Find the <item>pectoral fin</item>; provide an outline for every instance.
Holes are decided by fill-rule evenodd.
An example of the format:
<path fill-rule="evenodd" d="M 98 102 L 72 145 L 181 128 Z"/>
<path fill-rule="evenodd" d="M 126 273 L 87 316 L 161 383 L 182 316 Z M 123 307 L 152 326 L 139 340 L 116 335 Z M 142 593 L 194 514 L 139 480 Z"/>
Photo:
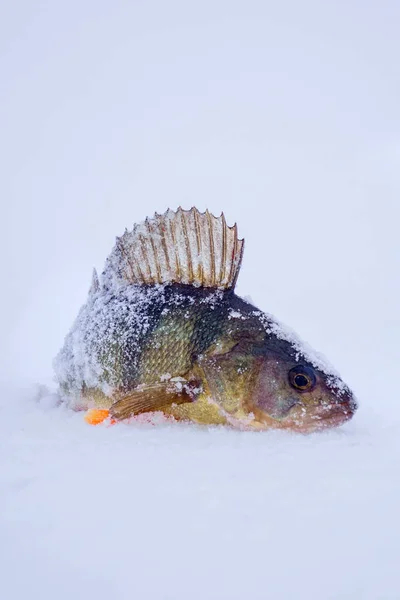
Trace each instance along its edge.
<path fill-rule="evenodd" d="M 164 382 L 145 386 L 141 386 L 117 400 L 113 403 L 110 409 L 110 416 L 115 419 L 122 420 L 142 413 L 158 411 L 174 404 L 181 404 L 191 402 L 195 399 L 193 389 L 189 384 L 185 385 L 181 383 Z"/>

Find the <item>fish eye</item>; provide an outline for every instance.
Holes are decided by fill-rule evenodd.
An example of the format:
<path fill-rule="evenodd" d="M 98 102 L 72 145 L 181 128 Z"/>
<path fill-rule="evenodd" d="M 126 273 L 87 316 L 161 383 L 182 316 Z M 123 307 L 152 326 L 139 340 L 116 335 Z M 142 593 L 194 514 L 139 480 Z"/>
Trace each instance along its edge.
<path fill-rule="evenodd" d="M 309 367 L 300 365 L 293 368 L 289 371 L 289 382 L 292 387 L 299 391 L 311 391 L 314 387 L 316 383 L 316 377 L 314 371 Z"/>

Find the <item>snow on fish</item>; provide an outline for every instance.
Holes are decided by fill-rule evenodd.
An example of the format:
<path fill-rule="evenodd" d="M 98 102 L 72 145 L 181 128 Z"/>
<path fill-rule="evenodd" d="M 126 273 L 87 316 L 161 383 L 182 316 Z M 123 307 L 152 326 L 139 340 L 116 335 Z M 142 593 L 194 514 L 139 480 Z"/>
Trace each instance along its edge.
<path fill-rule="evenodd" d="M 244 241 L 238 238 L 236 225 L 228 227 L 223 214 L 218 218 L 208 212 L 200 213 L 196 208 L 186 211 L 180 208 L 144 221 L 117 239 L 100 279 L 95 271 L 86 304 L 81 309 L 55 361 L 55 369 L 63 398 L 74 408 L 88 411 L 87 422 L 98 423 L 108 416 L 116 422 L 143 414 L 162 413 L 165 417 L 205 424 L 223 424 L 240 429 L 261 430 L 276 428 L 305 432 L 341 425 L 352 417 L 357 407 L 353 394 L 331 367 L 272 317 L 235 294 L 235 286 L 242 262 Z"/>

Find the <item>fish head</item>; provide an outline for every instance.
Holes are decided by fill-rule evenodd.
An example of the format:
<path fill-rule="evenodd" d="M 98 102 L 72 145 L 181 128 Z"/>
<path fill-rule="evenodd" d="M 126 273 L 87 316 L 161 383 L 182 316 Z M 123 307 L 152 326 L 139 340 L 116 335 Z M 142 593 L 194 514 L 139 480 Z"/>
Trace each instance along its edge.
<path fill-rule="evenodd" d="M 260 335 L 260 331 L 254 332 L 250 327 L 244 331 L 241 327 L 241 334 L 230 347 L 226 339 L 208 360 L 206 366 L 206 375 L 211 395 L 219 404 L 230 422 L 234 425 L 246 424 L 247 429 L 268 429 L 272 428 L 285 429 L 306 433 L 342 425 L 353 416 L 357 408 L 357 403 L 350 389 L 332 370 L 322 368 L 317 361 L 312 361 L 288 340 L 281 339 L 274 334 Z"/>
<path fill-rule="evenodd" d="M 285 356 L 281 353 L 268 352 L 262 357 L 257 357 L 253 362 L 254 369 L 248 396 L 244 399 L 248 410 L 254 414 L 256 422 L 261 425 L 272 426 L 306 433 L 318 430 L 339 426 L 349 420 L 354 414 L 357 408 L 357 403 L 350 389 L 336 376 L 326 374 L 302 357 L 296 360 L 289 356 Z"/>

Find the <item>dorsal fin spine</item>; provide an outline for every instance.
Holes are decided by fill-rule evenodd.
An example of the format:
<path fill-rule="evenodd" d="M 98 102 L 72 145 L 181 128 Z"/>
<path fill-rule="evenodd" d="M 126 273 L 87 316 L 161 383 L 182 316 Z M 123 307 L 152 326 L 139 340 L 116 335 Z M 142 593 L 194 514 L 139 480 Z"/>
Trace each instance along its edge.
<path fill-rule="evenodd" d="M 189 282 L 192 282 L 194 278 L 193 273 L 193 264 L 190 246 L 187 227 L 187 224 L 184 212 L 180 208 L 180 215 L 182 224 L 182 228 L 184 236 L 185 245 L 187 256 L 188 264 L 189 278 Z"/>
<path fill-rule="evenodd" d="M 194 208 L 194 217 L 196 237 L 197 253 L 198 257 L 200 257 L 202 252 L 201 232 L 198 213 Z M 200 283 L 202 286 L 204 283 L 204 270 L 203 265 L 201 261 L 199 261 L 198 268 L 198 272 L 197 276 Z"/>
<path fill-rule="evenodd" d="M 100 288 L 100 284 L 97 272 L 98 271 L 94 268 L 93 267 L 91 285 L 89 289 L 89 296 L 91 296 L 95 294 Z"/>
<path fill-rule="evenodd" d="M 116 239 L 116 243 L 128 266 L 131 272 L 132 277 L 136 276 L 135 275 L 132 263 L 131 262 L 131 258 L 128 252 L 125 251 L 125 248 L 121 237 L 117 237 Z"/>
<path fill-rule="evenodd" d="M 149 234 L 150 243 L 152 248 L 153 255 L 157 273 L 157 283 L 161 283 L 161 273 L 158 252 L 155 245 L 153 236 L 154 230 L 151 225 L 149 219 L 146 219 L 145 223 Z"/>
<path fill-rule="evenodd" d="M 145 264 L 147 271 L 147 279 L 148 283 L 154 283 L 153 277 L 152 276 L 150 264 L 147 252 L 146 244 L 143 236 L 140 232 L 139 237 L 140 242 L 144 263 Z"/>
<path fill-rule="evenodd" d="M 227 250 L 226 246 L 227 242 L 226 237 L 226 223 L 224 214 L 222 211 L 221 215 L 222 225 L 222 252 L 221 265 L 219 279 L 221 282 L 225 279 L 226 257 Z"/>
<path fill-rule="evenodd" d="M 138 273 L 140 279 L 142 283 L 145 283 L 146 281 L 145 277 L 140 267 L 140 265 L 138 261 L 136 264 L 137 265 Z"/>
<path fill-rule="evenodd" d="M 213 230 L 212 217 L 208 210 L 206 210 L 206 214 L 208 223 L 209 235 L 210 246 L 211 262 L 211 287 L 215 287 L 215 252 L 214 245 Z"/>
<path fill-rule="evenodd" d="M 149 284 L 181 283 L 181 284 L 223 289 L 232 289 L 236 282 L 243 254 L 243 240 L 238 240 L 236 223 L 232 228 L 227 225 L 224 212 L 217 218 L 207 210 L 202 214 L 194 207 L 187 211 L 180 208 L 175 212 L 169 210 L 163 215 L 156 214 L 154 218 L 146 219 L 144 223 L 135 226 L 131 232 L 126 231 L 121 237 L 117 238 L 115 247 L 106 263 L 106 269 L 103 275 L 103 282 Z"/>
<path fill-rule="evenodd" d="M 236 277 L 234 280 L 235 264 L 235 258 L 237 254 L 237 246 L 238 242 L 237 237 L 237 227 L 236 222 L 233 227 L 234 235 L 234 243 L 232 252 L 231 263 L 231 268 L 229 278 L 231 280 L 233 279 L 234 283 L 233 288 L 236 282 Z M 240 264 L 239 267 L 240 269 Z"/>
<path fill-rule="evenodd" d="M 239 255 L 236 254 L 234 260 L 233 258 L 232 264 L 236 263 L 234 266 L 235 270 L 236 268 L 235 274 L 233 280 L 233 287 L 235 287 L 240 270 L 241 265 L 243 256 L 244 246 L 244 240 L 242 240 L 242 242 Z M 237 254 L 237 236 L 235 236 L 235 250 Z M 235 231 L 237 231 L 237 227 L 235 222 Z"/>
<path fill-rule="evenodd" d="M 165 226 L 162 222 L 161 219 L 161 215 L 156 214 L 156 219 L 158 232 L 160 236 L 162 249 L 163 249 L 163 252 L 166 264 L 167 271 L 170 273 L 171 271 L 171 267 L 169 259 L 168 251 L 165 234 Z"/>
<path fill-rule="evenodd" d="M 175 229 L 175 221 L 171 219 L 170 223 L 170 227 L 171 235 L 173 243 L 176 267 L 175 272 L 178 278 L 182 277 L 181 276 L 181 268 L 178 250 L 177 247 L 177 243 Z"/>

